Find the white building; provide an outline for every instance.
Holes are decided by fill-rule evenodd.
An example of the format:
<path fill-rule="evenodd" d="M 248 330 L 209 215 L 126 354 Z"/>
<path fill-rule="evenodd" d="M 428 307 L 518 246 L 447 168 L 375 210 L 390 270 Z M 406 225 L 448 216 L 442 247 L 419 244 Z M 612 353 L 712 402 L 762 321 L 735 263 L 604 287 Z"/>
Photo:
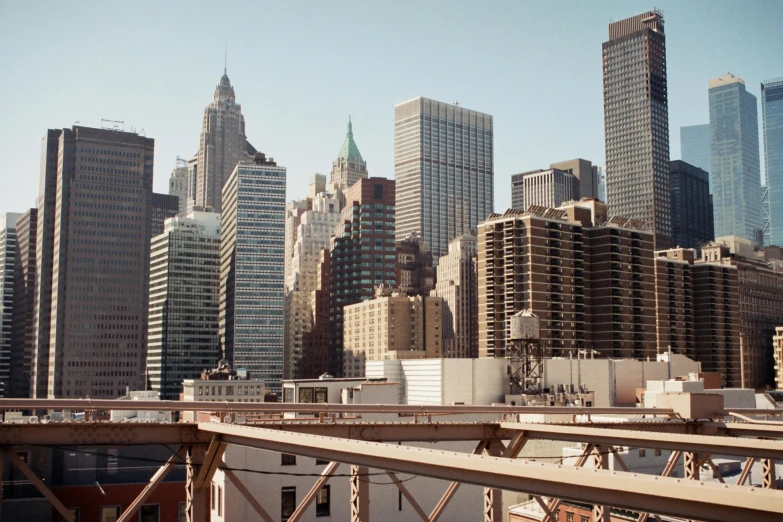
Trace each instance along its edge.
<path fill-rule="evenodd" d="M 202 372 L 199 379 L 185 379 L 182 384 L 183 391 L 182 396 L 182 401 L 227 402 L 264 402 L 266 391 L 263 378 L 254 378 L 243 370 L 232 370 L 226 360 L 221 360 L 217 368 Z M 198 416 L 193 411 L 184 411 L 183 420 L 187 422 L 194 422 Z"/>
<path fill-rule="evenodd" d="M 169 179 L 169 187 L 168 194 L 177 196 L 179 200 L 178 215 L 183 217 L 187 212 L 187 204 L 189 189 L 189 171 L 187 161 L 177 157 L 177 162 L 176 166 L 173 170 Z"/>
<path fill-rule="evenodd" d="M 15 266 L 17 253 L 17 247 L 16 224 L 21 214 L 15 213 L 5 213 L 0 218 L 0 267 L 2 271 L 2 277 L 0 277 L 0 321 L 0 396 L 5 396 L 9 386 L 12 327 L 12 318 L 14 299 Z"/>

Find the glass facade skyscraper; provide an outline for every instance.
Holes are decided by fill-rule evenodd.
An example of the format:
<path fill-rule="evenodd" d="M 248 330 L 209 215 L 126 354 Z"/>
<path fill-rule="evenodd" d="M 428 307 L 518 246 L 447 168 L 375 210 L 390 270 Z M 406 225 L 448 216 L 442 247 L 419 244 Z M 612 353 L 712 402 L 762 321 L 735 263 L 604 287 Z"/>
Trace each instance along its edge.
<path fill-rule="evenodd" d="M 220 342 L 225 358 L 229 360 L 234 368 L 248 370 L 253 378 L 264 378 L 266 390 L 280 394 L 283 367 L 284 323 L 284 269 L 286 169 L 260 153 L 256 153 L 254 162 L 240 162 L 226 182 L 222 192 L 223 210 L 221 224 L 219 330 Z"/>
<path fill-rule="evenodd" d="M 710 183 L 713 196 L 716 238 L 733 235 L 761 244 L 762 224 L 757 105 L 755 96 L 746 91 L 744 80 L 729 73 L 709 81 L 710 138 L 711 158 Z"/>
<path fill-rule="evenodd" d="M 680 128 L 680 135 L 681 155 L 682 161 L 705 171 L 709 173 L 711 165 L 710 144 L 710 128 L 709 124 L 704 124 L 700 125 L 686 126 Z"/>
<path fill-rule="evenodd" d="M 398 187 L 396 237 L 399 242 L 415 232 L 423 239 L 427 248 L 433 254 L 433 261 L 448 253 L 448 243 L 456 237 L 476 229 L 478 223 L 486 219 L 493 210 L 493 143 L 493 116 L 466 109 L 457 105 L 418 97 L 395 106 L 395 179 Z"/>
<path fill-rule="evenodd" d="M 707 172 L 684 161 L 677 160 L 670 163 L 673 229 L 673 243 L 675 247 L 700 249 L 701 245 L 714 240 L 714 221 L 712 205 L 709 189 L 709 177 Z"/>
<path fill-rule="evenodd" d="M 666 53 L 663 14 L 656 9 L 609 25 L 609 40 L 603 44 L 603 71 L 607 196 L 610 214 L 644 220 L 654 233 L 656 249 L 669 248 L 672 238 L 672 230 L 669 176 L 669 142 Z"/>
<path fill-rule="evenodd" d="M 769 244 L 783 246 L 783 77 L 762 82 L 761 90 L 765 164 L 765 178 L 768 189 L 769 213 L 770 220 L 769 227 Z"/>

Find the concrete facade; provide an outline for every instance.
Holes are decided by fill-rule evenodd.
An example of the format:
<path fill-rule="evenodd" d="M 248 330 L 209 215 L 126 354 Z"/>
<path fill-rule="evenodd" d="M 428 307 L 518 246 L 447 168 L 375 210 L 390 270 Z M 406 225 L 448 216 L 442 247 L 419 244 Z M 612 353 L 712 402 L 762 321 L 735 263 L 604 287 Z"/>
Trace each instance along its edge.
<path fill-rule="evenodd" d="M 34 321 L 34 310 L 36 271 L 36 257 L 37 209 L 33 208 L 21 214 L 16 223 L 16 251 L 14 271 L 14 293 L 11 332 L 10 365 L 10 388 L 6 396 L 18 398 L 27 398 L 31 396 L 30 381 L 32 360 L 35 340 Z"/>
<path fill-rule="evenodd" d="M 775 336 L 773 336 L 773 354 L 775 365 L 774 367 L 775 371 L 775 388 L 779 390 L 783 390 L 783 327 L 780 326 L 775 328 Z"/>
<path fill-rule="evenodd" d="M 580 179 L 574 175 L 555 168 L 546 170 L 538 170 L 512 175 L 512 208 L 519 210 L 525 210 L 531 205 L 555 208 L 560 206 L 565 201 L 580 199 Z"/>
<path fill-rule="evenodd" d="M 202 370 L 212 367 L 220 357 L 218 322 L 220 275 L 220 214 L 193 212 L 184 217 L 167 219 L 164 233 L 154 237 L 151 244 L 147 368 L 147 374 L 151 390 L 156 391 L 162 400 L 178 400 L 182 391 L 182 380 L 197 377 Z"/>
<path fill-rule="evenodd" d="M 10 375 L 12 344 L 13 311 L 15 284 L 15 269 L 17 253 L 17 235 L 16 230 L 17 222 L 21 215 L 17 213 L 6 213 L 0 217 L 0 267 L 2 267 L 2 276 L 0 280 L 0 301 L 2 305 L 0 312 L 0 396 L 4 397 L 8 396 L 10 389 Z"/>
<path fill-rule="evenodd" d="M 178 215 L 184 216 L 187 212 L 187 201 L 190 189 L 189 184 L 189 170 L 186 162 L 178 157 L 177 165 L 172 171 L 169 181 L 169 187 L 168 194 L 178 198 Z"/>
<path fill-rule="evenodd" d="M 436 288 L 430 294 L 443 300 L 442 321 L 442 348 L 444 357 L 453 358 L 478 357 L 478 297 L 477 276 L 475 262 L 477 251 L 476 236 L 464 235 L 456 238 L 449 243 L 449 253 L 441 257 L 438 264 Z"/>
<path fill-rule="evenodd" d="M 148 294 L 148 273 L 151 229 L 154 140 L 134 133 L 76 126 L 71 129 L 50 130 L 44 140 L 38 214 L 35 315 L 36 338 L 33 371 L 35 397 L 63 398 L 74 397 L 115 398 L 143 386 Z"/>
<path fill-rule="evenodd" d="M 396 252 L 397 262 L 396 266 L 397 282 L 397 288 L 409 295 L 428 295 L 435 286 L 436 273 L 433 267 L 432 256 L 421 238 L 414 233 L 406 238 L 396 243 Z"/>
<path fill-rule="evenodd" d="M 588 160 L 580 158 L 576 158 L 571 160 L 563 161 L 550 164 L 550 169 L 556 169 L 576 176 L 579 180 L 579 198 L 600 199 L 599 189 L 600 175 L 600 168 L 594 165 Z"/>
<path fill-rule="evenodd" d="M 421 358 L 439 358 L 443 356 L 441 336 L 442 301 L 439 297 L 419 296 L 408 296 L 403 292 L 392 291 L 389 287 L 378 287 L 375 298 L 344 307 L 343 316 L 344 376 L 348 378 L 365 376 L 365 362 L 373 360 L 412 359 Z"/>

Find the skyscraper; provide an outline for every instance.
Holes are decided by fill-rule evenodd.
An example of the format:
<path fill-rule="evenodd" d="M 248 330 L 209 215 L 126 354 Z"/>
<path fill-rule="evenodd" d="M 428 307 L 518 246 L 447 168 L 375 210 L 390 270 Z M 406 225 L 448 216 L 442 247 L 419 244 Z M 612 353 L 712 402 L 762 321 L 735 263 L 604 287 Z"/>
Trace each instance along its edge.
<path fill-rule="evenodd" d="M 701 245 L 714 240 L 714 223 L 712 201 L 710 194 L 709 179 L 707 172 L 684 161 L 677 160 L 670 162 L 670 180 L 672 199 L 673 243 L 676 247 L 700 249 Z"/>
<path fill-rule="evenodd" d="M 10 355 L 11 388 L 7 395 L 18 398 L 30 398 L 31 391 L 30 382 L 32 357 L 34 350 L 35 333 L 34 328 L 34 309 L 36 274 L 36 258 L 37 208 L 31 208 L 17 219 L 16 228 L 17 249 L 14 276 L 14 293 L 12 319 L 11 350 Z"/>
<path fill-rule="evenodd" d="M 469 233 L 492 212 L 494 168 L 493 159 L 493 116 L 466 109 L 456 104 L 449 104 L 419 97 L 399 104 L 395 107 L 395 178 L 399 192 L 396 232 L 399 241 L 417 232 L 436 261 L 448 252 L 448 243 L 457 236 Z"/>
<path fill-rule="evenodd" d="M 669 178 L 669 143 L 666 54 L 663 14 L 654 10 L 609 25 L 609 40 L 603 44 L 603 62 L 607 200 L 610 215 L 617 215 L 643 220 L 654 231 L 656 249 L 669 248 L 672 231 Z"/>
<path fill-rule="evenodd" d="M 198 154 L 195 193 L 195 205 L 202 207 L 212 207 L 216 212 L 221 213 L 221 195 L 223 186 L 240 161 L 255 153 L 255 149 L 248 144 L 245 133 L 245 122 L 240 105 L 236 103 L 234 90 L 225 71 L 216 89 L 213 102 L 205 108 Z"/>
<path fill-rule="evenodd" d="M 692 165 L 709 173 L 711 166 L 710 139 L 710 128 L 709 124 L 701 124 L 703 125 L 684 126 L 680 128 L 680 134 L 681 154 L 682 160 Z"/>
<path fill-rule="evenodd" d="M 735 235 L 760 244 L 762 231 L 760 174 L 757 105 L 755 96 L 746 91 L 744 80 L 728 73 L 708 81 L 709 93 L 711 155 L 710 183 L 713 197 L 716 237 Z"/>
<path fill-rule="evenodd" d="M 367 164 L 363 159 L 354 140 L 351 120 L 349 116 L 348 126 L 346 137 L 337 158 L 333 163 L 330 181 L 332 191 L 340 191 L 344 192 L 360 179 L 368 177 Z"/>
<path fill-rule="evenodd" d="M 592 165 L 591 161 L 580 158 L 575 159 L 558 162 L 550 164 L 550 169 L 556 169 L 565 172 L 574 176 L 579 180 L 579 197 L 575 199 L 586 198 L 599 198 L 598 188 L 600 175 L 600 167 Z"/>
<path fill-rule="evenodd" d="M 329 285 L 330 290 L 329 347 L 329 373 L 338 376 L 343 374 L 343 307 L 355 303 L 373 298 L 378 285 L 396 286 L 395 209 L 395 180 L 374 177 L 361 179 L 345 193 L 346 203 L 331 242 Z"/>
<path fill-rule="evenodd" d="M 783 77 L 762 82 L 761 91 L 763 126 L 766 184 L 769 190 L 770 213 L 770 231 L 769 244 L 783 246 Z"/>
<path fill-rule="evenodd" d="M 530 205 L 534 205 L 554 208 L 560 206 L 564 201 L 580 200 L 580 180 L 574 175 L 557 169 L 553 168 L 546 170 L 538 170 L 512 175 L 512 208 L 525 211 Z"/>
<path fill-rule="evenodd" d="M 44 140 L 38 213 L 35 320 L 36 336 L 33 375 L 37 397 L 74 397 L 115 398 L 126 393 L 126 389 L 141 389 L 143 382 L 146 328 L 147 291 L 152 199 L 154 140 L 134 133 L 76 126 L 71 129 L 50 130 Z"/>
<path fill-rule="evenodd" d="M 17 250 L 16 227 L 20 214 L 16 213 L 6 213 L 0 217 L 0 266 L 3 272 L 0 280 L 0 396 L 6 397 L 10 388 L 10 364 L 12 345 L 12 327 L 14 296 L 14 278 Z"/>
<path fill-rule="evenodd" d="M 177 157 L 177 162 L 176 166 L 173 170 L 169 182 L 169 190 L 167 194 L 178 197 L 178 214 L 184 216 L 187 208 L 187 199 L 189 196 L 189 174 L 186 160 Z"/>
<path fill-rule="evenodd" d="M 238 164 L 224 186 L 222 199 L 225 203 L 221 221 L 219 331 L 221 345 L 224 355 L 235 369 L 245 368 L 255 378 L 264 378 L 267 390 L 280 394 L 283 368 L 284 334 L 284 267 L 281 261 L 284 257 L 286 170 L 261 153 L 256 153 L 253 162 L 242 162 Z"/>
<path fill-rule="evenodd" d="M 157 391 L 162 400 L 179 400 L 183 380 L 197 378 L 202 370 L 213 367 L 221 357 L 218 336 L 218 314 L 220 271 L 220 215 L 215 213 L 193 212 L 185 216 L 180 216 L 166 220 L 164 232 L 151 240 L 147 368 L 148 379 L 153 391 Z"/>
<path fill-rule="evenodd" d="M 164 224 L 167 219 L 177 216 L 179 211 L 179 199 L 176 195 L 153 193 L 152 196 L 151 221 L 151 237 L 154 237 L 164 232 Z"/>

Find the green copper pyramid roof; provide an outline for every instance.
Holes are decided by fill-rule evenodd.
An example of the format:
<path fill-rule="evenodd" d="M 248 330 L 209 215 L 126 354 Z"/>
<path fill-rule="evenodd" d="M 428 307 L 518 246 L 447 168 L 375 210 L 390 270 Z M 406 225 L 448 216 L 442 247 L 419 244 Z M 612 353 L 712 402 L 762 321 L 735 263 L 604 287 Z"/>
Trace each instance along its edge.
<path fill-rule="evenodd" d="M 352 125 L 351 120 L 349 115 L 348 129 L 345 140 L 339 153 L 338 157 L 350 161 L 364 162 L 364 161 L 353 138 Z"/>

